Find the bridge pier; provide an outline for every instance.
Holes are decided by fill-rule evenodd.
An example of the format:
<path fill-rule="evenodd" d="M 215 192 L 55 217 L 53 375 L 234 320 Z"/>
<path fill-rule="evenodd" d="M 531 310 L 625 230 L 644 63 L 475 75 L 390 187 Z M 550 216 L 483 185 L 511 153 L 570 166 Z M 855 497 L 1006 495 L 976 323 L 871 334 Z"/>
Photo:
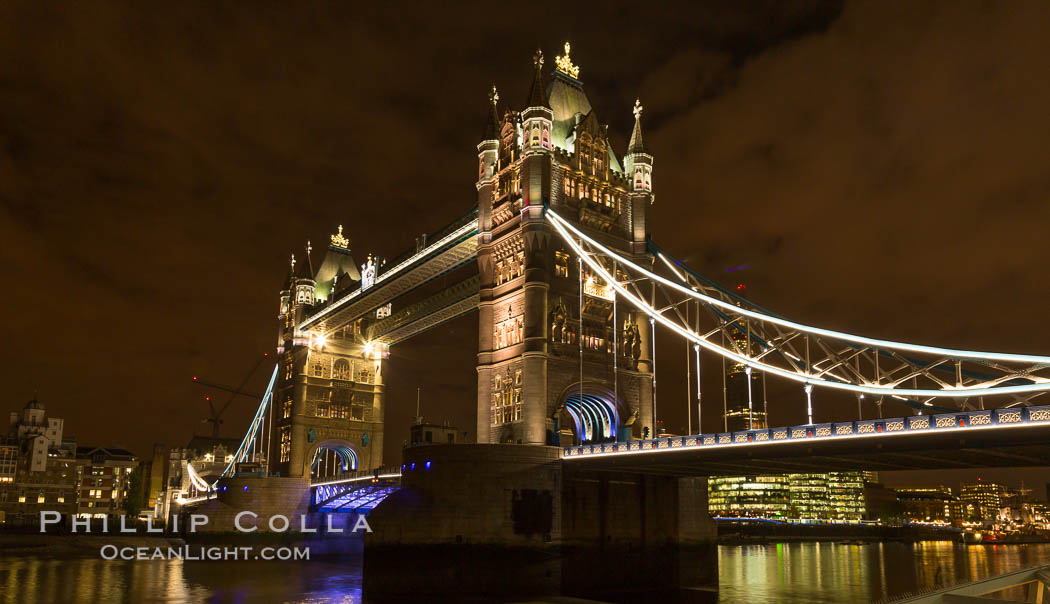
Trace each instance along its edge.
<path fill-rule="evenodd" d="M 489 444 L 485 445 L 442 445 L 405 449 L 402 489 L 382 502 L 368 518 L 374 532 L 365 536 L 365 591 L 381 597 L 433 592 L 439 585 L 450 595 L 500 596 L 560 594 L 604 598 L 690 587 L 710 588 L 709 595 L 717 592 L 717 562 L 715 525 L 706 512 L 706 481 L 634 473 L 579 471 L 563 467 L 558 447 Z M 412 572 L 395 573 L 397 567 Z"/>

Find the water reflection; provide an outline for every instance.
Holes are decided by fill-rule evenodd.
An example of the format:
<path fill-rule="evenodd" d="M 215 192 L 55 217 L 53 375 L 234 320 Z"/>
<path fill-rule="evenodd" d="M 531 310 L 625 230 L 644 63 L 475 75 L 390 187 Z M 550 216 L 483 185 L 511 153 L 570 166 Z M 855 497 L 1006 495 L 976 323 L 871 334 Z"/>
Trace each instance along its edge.
<path fill-rule="evenodd" d="M 359 556 L 321 561 L 277 562 L 239 562 L 127 561 L 86 558 L 56 558 L 40 556 L 0 557 L 0 604 L 47 604 L 59 602 L 98 603 L 123 602 L 250 602 L 261 601 L 360 604 L 361 600 L 361 561 Z"/>
<path fill-rule="evenodd" d="M 969 546 L 946 542 L 849 544 L 808 542 L 719 547 L 719 602 L 822 602 L 869 601 L 928 587 L 975 580 L 1034 565 L 1050 563 L 1050 544 Z"/>
<path fill-rule="evenodd" d="M 719 602 L 822 602 L 869 601 L 935 585 L 975 580 L 1050 561 L 1050 544 L 965 546 L 946 542 L 862 544 L 812 543 L 719 546 L 718 550 Z M 331 602 L 362 603 L 361 556 L 292 562 L 145 562 L 107 561 L 95 558 L 55 558 L 43 556 L 0 557 L 0 604 L 39 604 L 55 602 L 229 602 L 274 601 L 312 603 Z M 511 601 L 519 594 L 509 593 L 505 597 Z"/>

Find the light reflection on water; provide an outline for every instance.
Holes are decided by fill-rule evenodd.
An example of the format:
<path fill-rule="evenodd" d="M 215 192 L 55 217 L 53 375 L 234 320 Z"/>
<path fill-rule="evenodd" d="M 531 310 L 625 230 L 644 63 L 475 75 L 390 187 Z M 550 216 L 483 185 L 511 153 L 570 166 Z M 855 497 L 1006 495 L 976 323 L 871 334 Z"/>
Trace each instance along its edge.
<path fill-rule="evenodd" d="M 718 547 L 719 602 L 864 602 L 930 586 L 978 579 L 1050 561 L 1050 544 L 964 546 L 948 542 L 902 543 L 880 543 L 860 545 L 809 542 L 754 545 L 727 545 Z M 95 558 L 60 558 L 30 555 L 0 558 L 0 604 L 40 604 L 56 602 L 299 602 L 308 603 L 339 602 L 362 603 L 361 557 L 289 562 L 254 562 L 107 561 Z"/>
<path fill-rule="evenodd" d="M 768 603 L 781 602 L 819 602 L 870 601 L 928 587 L 975 580 L 1034 565 L 1050 563 L 1050 544 L 1012 545 L 964 545 L 947 542 L 844 544 L 829 542 L 807 542 L 752 545 L 719 546 L 719 601 Z"/>
<path fill-rule="evenodd" d="M 361 563 L 360 556 L 343 559 L 277 562 L 241 561 L 237 562 L 130 561 L 30 556 L 0 557 L 0 601 L 4 604 L 48 604 L 60 602 L 97 603 L 126 602 L 170 602 L 179 603 L 214 602 L 282 602 L 359 604 L 361 600 Z"/>

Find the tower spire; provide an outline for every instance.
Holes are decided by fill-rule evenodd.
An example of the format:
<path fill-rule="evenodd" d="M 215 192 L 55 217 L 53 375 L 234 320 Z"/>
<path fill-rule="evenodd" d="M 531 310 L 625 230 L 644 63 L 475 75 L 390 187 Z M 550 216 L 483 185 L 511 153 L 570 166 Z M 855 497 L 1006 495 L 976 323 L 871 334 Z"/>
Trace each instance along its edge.
<path fill-rule="evenodd" d="M 308 240 L 305 247 L 306 253 L 306 258 L 300 265 L 300 271 L 298 275 L 299 278 L 309 279 L 313 279 L 314 275 L 311 258 L 312 247 L 310 241 Z"/>
<path fill-rule="evenodd" d="M 628 153 L 646 153 L 643 141 L 640 119 L 643 109 L 639 99 L 636 99 L 633 111 L 635 119 L 634 127 L 628 147 Z"/>
<path fill-rule="evenodd" d="M 489 94 L 490 106 L 490 112 L 485 127 L 484 135 L 482 140 L 499 140 L 499 124 L 498 105 L 499 95 L 494 84 Z"/>
<path fill-rule="evenodd" d="M 533 59 L 534 65 L 534 78 L 530 90 L 527 107 L 537 107 L 550 108 L 549 102 L 543 81 L 542 68 L 544 61 L 542 49 L 538 49 Z"/>

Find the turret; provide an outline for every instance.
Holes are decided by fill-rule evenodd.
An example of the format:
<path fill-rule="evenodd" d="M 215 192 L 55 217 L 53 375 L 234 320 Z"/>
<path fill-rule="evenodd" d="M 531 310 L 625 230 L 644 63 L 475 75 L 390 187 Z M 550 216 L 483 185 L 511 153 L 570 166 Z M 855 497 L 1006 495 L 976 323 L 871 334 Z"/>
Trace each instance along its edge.
<path fill-rule="evenodd" d="M 633 110 L 635 118 L 634 127 L 625 158 L 625 170 L 631 181 L 631 191 L 636 192 L 645 191 L 651 193 L 652 189 L 651 177 L 653 161 L 653 157 L 647 153 L 643 140 L 640 116 L 644 108 L 637 99 Z"/>
<path fill-rule="evenodd" d="M 300 305 L 310 306 L 314 304 L 315 290 L 316 283 L 314 279 L 314 272 L 312 266 L 311 257 L 312 247 L 309 241 L 307 243 L 305 260 L 300 263 L 300 267 L 295 276 L 295 295 L 293 306 Z"/>
<path fill-rule="evenodd" d="M 527 206 L 542 206 L 549 198 L 551 135 L 554 113 L 550 106 L 543 80 L 542 68 L 544 61 L 542 51 L 538 50 L 534 57 L 534 76 L 525 110 L 521 114 L 523 132 L 522 137 L 522 151 L 523 163 L 521 179 L 521 193 Z"/>
<path fill-rule="evenodd" d="M 633 220 L 632 231 L 634 253 L 644 253 L 647 233 L 646 209 L 655 201 L 652 191 L 652 174 L 653 158 L 646 150 L 643 139 L 640 118 L 643 109 L 640 100 L 636 100 L 634 108 L 635 123 L 625 159 L 625 171 L 630 183 L 630 197 L 632 204 L 632 216 Z"/>
<path fill-rule="evenodd" d="M 278 354 L 283 353 L 286 347 L 286 342 L 290 346 L 294 333 L 294 319 L 292 313 L 292 298 L 295 287 L 296 280 L 295 275 L 295 268 L 296 260 L 293 252 L 290 258 L 290 267 L 280 294 L 280 302 L 278 320 L 278 329 L 277 350 Z"/>
<path fill-rule="evenodd" d="M 500 139 L 500 121 L 498 111 L 498 105 L 499 95 L 494 84 L 489 95 L 490 107 L 489 113 L 482 136 L 482 141 L 477 145 L 478 155 L 478 180 L 476 184 L 478 192 L 479 222 L 482 237 L 487 237 L 487 233 L 491 228 L 491 206 L 494 196 L 496 173 L 499 168 L 498 164 Z"/>

